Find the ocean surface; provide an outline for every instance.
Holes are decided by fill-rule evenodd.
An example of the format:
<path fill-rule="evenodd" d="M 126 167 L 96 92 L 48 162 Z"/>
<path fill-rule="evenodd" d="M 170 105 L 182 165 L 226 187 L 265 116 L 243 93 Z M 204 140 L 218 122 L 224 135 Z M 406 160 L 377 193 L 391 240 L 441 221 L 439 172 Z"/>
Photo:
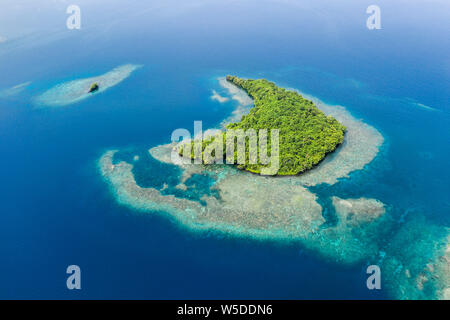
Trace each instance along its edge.
<path fill-rule="evenodd" d="M 82 30 L 67 30 L 65 5 L 41 0 L 29 6 L 23 1 L 0 3 L 0 18 L 14 14 L 17 20 L 0 23 L 0 35 L 8 39 L 0 45 L 0 112 L 0 298 L 47 299 L 335 299 L 381 299 L 393 297 L 387 290 L 367 290 L 366 260 L 354 265 L 340 265 L 298 245 L 230 237 L 226 235 L 192 232 L 159 214 L 136 212 L 118 203 L 99 174 L 97 161 L 107 149 L 127 150 L 145 160 L 143 185 L 158 185 L 177 176 L 177 172 L 148 157 L 148 148 L 169 142 L 173 130 L 184 127 L 192 132 L 194 120 L 202 120 L 204 128 L 216 126 L 231 113 L 235 102 L 220 103 L 211 99 L 212 90 L 221 91 L 216 78 L 231 74 L 246 78 L 266 78 L 284 87 L 295 88 L 327 103 L 345 106 L 353 115 L 381 132 L 385 140 L 377 157 L 367 166 L 332 186 L 324 184 L 311 188 L 326 211 L 330 206 L 329 195 L 343 198 L 375 198 L 385 203 L 395 221 L 418 217 L 428 224 L 448 227 L 450 223 L 450 171 L 448 167 L 450 135 L 450 76 L 449 3 L 445 1 L 378 1 L 382 16 L 382 30 L 367 30 L 366 23 L 368 2 L 362 1 L 247 1 L 119 1 L 114 3 L 79 1 L 82 14 Z M 80 78 L 98 76 L 124 64 L 143 65 L 119 84 L 80 102 L 60 107 L 42 107 L 34 103 L 36 97 L 58 84 Z M 79 264 L 82 274 L 82 290 L 66 290 L 66 267 Z M 27 82 L 31 83 L 14 90 L 9 89 Z M 209 181 L 197 181 L 198 185 L 207 185 Z"/>

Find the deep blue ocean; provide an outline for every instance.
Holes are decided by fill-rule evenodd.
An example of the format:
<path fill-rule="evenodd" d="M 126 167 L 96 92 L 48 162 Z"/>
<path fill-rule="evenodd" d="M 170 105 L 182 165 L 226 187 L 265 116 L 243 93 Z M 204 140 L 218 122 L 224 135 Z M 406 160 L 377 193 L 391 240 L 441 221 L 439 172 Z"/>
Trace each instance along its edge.
<path fill-rule="evenodd" d="M 386 140 L 376 159 L 362 171 L 331 187 L 324 185 L 313 189 L 324 199 L 331 194 L 344 198 L 373 197 L 388 205 L 394 214 L 423 214 L 430 223 L 450 226 L 450 172 L 449 168 L 450 146 L 450 3 L 443 1 L 377 1 L 381 9 L 382 30 L 367 30 L 365 10 L 373 1 L 260 1 L 117 1 L 79 2 L 82 12 L 82 30 L 67 30 L 65 5 L 41 0 L 14 9 L 11 1 L 0 4 L 0 17 L 7 17 L 0 30 L 9 40 L 0 44 L 0 90 L 29 81 L 33 82 L 20 94 L 0 100 L 0 298 L 86 299 L 241 299 L 370 299 L 389 298 L 387 291 L 367 290 L 365 265 L 343 266 L 325 260 L 299 245 L 235 238 L 213 234 L 194 234 L 160 215 L 138 213 L 117 203 L 98 171 L 97 162 L 102 153 L 112 148 L 141 150 L 142 157 L 150 147 L 169 142 L 172 131 L 178 127 L 193 131 L 193 120 L 202 120 L 204 128 L 216 126 L 233 111 L 233 102 L 222 104 L 210 99 L 212 89 L 220 90 L 216 78 L 229 74 L 252 78 L 267 78 L 282 86 L 295 88 L 331 104 L 344 105 L 355 116 L 378 129 Z M 32 102 L 34 97 L 61 82 L 101 74 L 126 63 L 143 64 L 141 68 L 115 87 L 76 104 L 57 108 L 36 108 Z M 82 290 L 66 290 L 66 267 L 72 264 L 80 265 L 82 272 Z M 156 180 L 166 178 L 170 174 L 163 170 L 152 170 Z"/>

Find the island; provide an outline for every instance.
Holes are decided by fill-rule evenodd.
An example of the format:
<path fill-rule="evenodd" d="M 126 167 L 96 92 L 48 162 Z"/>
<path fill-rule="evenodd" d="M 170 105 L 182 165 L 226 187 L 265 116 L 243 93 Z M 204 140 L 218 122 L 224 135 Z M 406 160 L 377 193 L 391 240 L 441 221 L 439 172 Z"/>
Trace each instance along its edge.
<path fill-rule="evenodd" d="M 99 86 L 97 82 L 96 82 L 92 84 L 88 92 L 91 93 L 97 91 L 99 88 Z"/>
<path fill-rule="evenodd" d="M 83 78 L 75 79 L 63 82 L 56 85 L 44 92 L 34 97 L 33 98 L 33 103 L 37 108 L 48 107 L 58 107 L 67 106 L 76 103 L 94 96 L 92 93 L 98 93 L 103 92 L 117 85 L 129 77 L 133 72 L 142 67 L 142 65 L 128 64 L 119 66 L 103 74 L 87 78 Z"/>
<path fill-rule="evenodd" d="M 282 176 L 297 175 L 314 167 L 322 161 L 328 153 L 332 152 L 343 142 L 346 127 L 333 117 L 319 110 L 311 100 L 306 99 L 299 93 L 282 88 L 265 79 L 244 79 L 228 75 L 225 80 L 246 92 L 254 100 L 254 105 L 247 114 L 244 114 L 239 122 L 233 122 L 228 124 L 222 134 L 202 140 L 202 152 L 217 139 L 223 139 L 224 154 L 226 154 L 226 136 L 228 130 L 244 130 L 253 129 L 257 131 L 261 129 L 279 129 L 279 168 L 276 174 Z M 262 164 L 258 158 L 257 163 L 236 163 L 236 155 L 234 164 L 240 169 L 259 174 L 267 164 Z M 190 141 L 191 158 L 194 159 L 195 140 Z M 182 144 L 177 151 L 182 156 L 186 146 Z M 249 150 L 248 145 L 245 150 L 246 159 L 249 159 Z M 266 147 L 270 154 L 271 148 L 270 138 Z"/>

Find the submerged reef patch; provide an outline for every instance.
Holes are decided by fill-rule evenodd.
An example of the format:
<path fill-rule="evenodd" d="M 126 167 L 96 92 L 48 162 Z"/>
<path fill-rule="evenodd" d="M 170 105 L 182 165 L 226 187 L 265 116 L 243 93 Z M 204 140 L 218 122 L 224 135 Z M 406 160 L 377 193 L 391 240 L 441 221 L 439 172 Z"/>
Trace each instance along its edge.
<path fill-rule="evenodd" d="M 93 95 L 104 91 L 118 84 L 130 76 L 132 72 L 141 67 L 140 65 L 127 64 L 115 68 L 112 70 L 100 76 L 74 80 L 62 83 L 51 88 L 35 98 L 34 101 L 35 105 L 40 106 L 56 107 L 69 105 L 85 99 Z M 98 86 L 98 89 L 94 92 L 90 93 L 90 88 L 95 82 Z"/>
<path fill-rule="evenodd" d="M 405 223 L 398 231 L 390 242 L 386 250 L 387 254 L 381 266 L 385 280 L 385 284 L 393 296 L 400 299 L 441 299 L 450 300 L 450 228 L 446 228 L 433 225 L 425 221 L 424 217 L 417 217 Z"/>
<path fill-rule="evenodd" d="M 374 199 L 361 198 L 357 199 L 342 199 L 335 196 L 332 199 L 332 203 L 335 208 L 338 218 L 342 221 L 347 221 L 347 223 L 356 226 L 362 223 L 367 223 L 379 218 L 386 212 L 385 205 L 378 200 Z"/>
<path fill-rule="evenodd" d="M 343 142 L 334 153 L 330 154 L 316 167 L 299 176 L 300 182 L 306 185 L 311 186 L 323 183 L 326 183 L 331 185 L 337 183 L 339 178 L 347 177 L 351 172 L 363 169 L 369 163 L 376 157 L 384 140 L 383 136 L 373 127 L 355 118 L 342 106 L 333 106 L 327 105 L 319 100 L 312 98 L 316 105 L 320 109 L 326 114 L 331 115 L 346 126 L 347 130 L 345 138 Z"/>
<path fill-rule="evenodd" d="M 273 178 L 243 172 L 231 166 L 221 165 L 176 164 L 182 172 L 174 188 L 181 192 L 189 192 L 187 182 L 195 174 L 207 174 L 215 181 L 211 188 L 216 191 L 217 196 L 203 195 L 200 202 L 170 194 L 163 194 L 161 188 L 142 187 L 137 184 L 133 172 L 133 164 L 122 161 L 114 164 L 114 156 L 118 151 L 108 151 L 99 159 L 99 167 L 113 194 L 120 203 L 141 211 L 162 212 L 174 218 L 177 222 L 194 231 L 215 231 L 237 236 L 288 241 L 298 241 L 330 260 L 351 263 L 378 255 L 379 248 L 375 230 L 379 224 L 385 223 L 384 214 L 372 214 L 373 210 L 384 213 L 384 205 L 373 199 L 346 200 L 354 203 L 358 211 L 358 230 L 354 230 L 355 221 L 351 219 L 340 219 L 335 226 L 326 225 L 321 206 L 317 201 L 317 196 L 305 187 L 318 183 L 333 183 L 350 172 L 361 168 L 375 157 L 378 147 L 382 142 L 382 137 L 375 129 L 355 119 L 342 107 L 330 107 L 323 112 L 333 112 L 333 116 L 341 118 L 349 133 L 356 130 L 357 134 L 349 134 L 349 147 L 343 146 L 337 149 L 333 159 L 329 160 L 333 168 L 346 168 L 333 173 L 330 179 L 325 171 L 319 170 L 326 160 L 310 171 L 307 180 L 302 175 Z M 234 118 L 240 118 L 251 107 L 252 101 L 247 94 L 221 77 L 219 83 L 237 103 L 235 112 L 221 124 L 229 123 Z M 174 143 L 151 148 L 148 153 L 158 161 L 174 165 L 171 159 Z M 374 147 L 363 145 L 371 141 L 377 141 Z M 352 158 L 357 158 L 356 164 L 348 163 Z M 352 151 L 359 154 L 349 156 Z M 369 215 L 373 219 L 362 219 Z M 325 106 L 320 103 L 319 108 Z"/>
<path fill-rule="evenodd" d="M 222 78 L 218 78 L 219 85 L 228 92 L 228 94 L 231 98 L 233 100 L 237 102 L 237 104 L 232 112 L 230 116 L 223 120 L 220 125 L 220 128 L 224 129 L 227 124 L 234 122 L 240 121 L 243 115 L 247 114 L 250 110 L 253 104 L 253 100 L 242 90 L 238 88 L 238 87 L 227 81 L 225 77 L 220 77 Z"/>
<path fill-rule="evenodd" d="M 226 80 L 243 90 L 254 100 L 254 107 L 237 122 L 229 123 L 224 131 L 208 140 L 201 138 L 185 143 L 179 150 L 180 154 L 190 151 L 186 156 L 196 158 L 203 153 L 203 161 L 207 162 L 210 147 L 220 148 L 214 151 L 216 158 L 222 161 L 229 147 L 234 155 L 230 158 L 228 153 L 226 157 L 227 163 L 236 164 L 239 169 L 263 175 L 277 175 L 288 176 L 297 175 L 312 168 L 325 158 L 327 154 L 333 152 L 343 141 L 346 128 L 331 116 L 325 114 L 315 106 L 313 102 L 302 97 L 299 93 L 279 87 L 265 79 L 244 79 L 233 76 L 227 76 Z M 245 141 L 244 130 L 253 136 L 254 147 L 241 147 L 234 145 L 234 140 L 237 135 L 237 131 L 242 131 L 242 136 L 237 140 Z M 196 143 L 200 144 L 201 149 L 199 153 L 194 151 Z M 267 142 L 267 130 L 270 130 L 271 140 Z M 239 160 L 238 149 L 242 149 L 241 159 Z M 234 146 L 229 146 L 228 141 L 233 141 Z M 271 154 L 270 160 L 267 157 L 267 152 Z M 245 159 L 249 159 L 248 163 Z"/>
<path fill-rule="evenodd" d="M 136 182 L 132 172 L 133 165 L 125 162 L 113 164 L 114 151 L 107 151 L 100 160 L 100 169 L 120 202 L 140 210 L 148 210 L 165 211 L 174 216 L 178 221 L 195 230 L 207 229 L 212 230 L 230 232 L 236 235 L 269 238 L 289 239 L 301 236 L 305 237 L 309 233 L 318 228 L 324 221 L 321 215 L 321 206 L 315 202 L 315 196 L 305 188 L 284 183 L 276 188 L 277 181 L 271 179 L 244 175 L 234 169 L 219 165 L 215 170 L 207 169 L 207 174 L 214 176 L 217 180 L 214 186 L 218 191 L 220 197 L 205 196 L 201 199 L 207 204 L 203 206 L 198 202 L 176 197 L 172 195 L 162 195 L 159 190 L 152 188 L 141 188 Z M 164 153 L 166 157 L 170 157 L 172 146 L 165 145 L 156 148 L 153 153 Z M 196 172 L 196 165 L 183 165 L 192 167 L 190 175 Z M 180 183 L 188 179 L 186 175 L 180 179 Z M 236 188 L 237 185 L 246 186 L 242 188 Z"/>
<path fill-rule="evenodd" d="M 22 83 L 17 85 L 10 88 L 4 89 L 0 91 L 0 98 L 7 98 L 18 95 L 20 93 L 28 87 L 31 83 L 29 80 L 28 82 Z"/>
<path fill-rule="evenodd" d="M 317 197 L 308 187 L 320 184 L 336 184 L 340 178 L 346 178 L 350 172 L 361 169 L 375 158 L 383 141 L 381 134 L 374 128 L 353 117 L 344 107 L 326 105 L 316 99 L 315 104 L 326 114 L 330 114 L 346 126 L 347 132 L 343 144 L 316 167 L 300 176 L 267 177 L 244 172 L 228 165 L 201 165 L 181 163 L 173 164 L 171 157 L 175 144 L 160 145 L 149 149 L 150 156 L 163 163 L 170 164 L 182 172 L 177 177 L 158 187 L 142 187 L 136 181 L 133 160 L 128 162 L 118 159 L 116 164 L 115 157 L 121 151 L 113 150 L 103 153 L 98 163 L 101 173 L 117 202 L 139 211 L 162 214 L 171 218 L 181 225 L 192 231 L 218 232 L 232 236 L 281 241 L 298 242 L 329 260 L 347 264 L 352 263 L 379 264 L 382 270 L 384 286 L 393 297 L 403 299 L 448 299 L 450 294 L 450 238 L 448 229 L 434 226 L 424 222 L 408 218 L 406 223 L 393 219 L 389 206 L 376 199 L 365 198 L 345 199 L 330 195 L 337 219 L 336 223 L 329 224 Z M 216 192 L 200 196 L 200 201 L 166 193 L 172 189 L 187 193 L 196 188 L 186 183 L 197 174 L 208 175 L 214 182 L 211 187 Z M 235 113 L 221 124 L 226 124 L 234 117 L 240 118 L 251 105 L 251 100 L 240 90 L 223 79 L 218 82 L 228 91 L 230 98 L 237 102 Z"/>

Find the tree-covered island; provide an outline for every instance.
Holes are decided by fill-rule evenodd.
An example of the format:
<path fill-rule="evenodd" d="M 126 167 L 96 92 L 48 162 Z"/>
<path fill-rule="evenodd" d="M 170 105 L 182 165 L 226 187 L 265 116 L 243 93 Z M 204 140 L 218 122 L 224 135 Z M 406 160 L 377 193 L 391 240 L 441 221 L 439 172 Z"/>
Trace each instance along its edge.
<path fill-rule="evenodd" d="M 88 92 L 91 93 L 97 91 L 99 88 L 99 86 L 97 82 L 93 83 L 90 87 L 90 88 Z"/>
<path fill-rule="evenodd" d="M 225 131 L 219 135 L 202 141 L 202 151 L 216 139 L 223 138 L 223 154 L 226 155 L 226 140 L 227 130 L 244 130 L 253 129 L 257 132 L 261 129 L 279 129 L 279 168 L 276 175 L 296 175 L 312 168 L 320 162 L 329 153 L 335 150 L 343 141 L 346 128 L 334 118 L 326 115 L 314 105 L 312 101 L 303 98 L 299 93 L 281 88 L 265 79 L 252 80 L 239 78 L 234 76 L 227 76 L 226 80 L 244 90 L 255 102 L 248 114 L 242 116 L 241 121 L 228 124 Z M 260 163 L 259 158 L 256 164 L 244 163 L 237 164 L 236 149 L 234 162 L 238 168 L 258 174 L 266 165 Z M 267 145 L 268 153 L 271 154 L 271 141 L 269 133 Z M 191 158 L 194 158 L 194 141 L 191 141 Z M 248 149 L 248 143 L 245 144 L 246 159 L 249 159 Z M 179 154 L 183 154 L 183 144 L 178 150 Z"/>

